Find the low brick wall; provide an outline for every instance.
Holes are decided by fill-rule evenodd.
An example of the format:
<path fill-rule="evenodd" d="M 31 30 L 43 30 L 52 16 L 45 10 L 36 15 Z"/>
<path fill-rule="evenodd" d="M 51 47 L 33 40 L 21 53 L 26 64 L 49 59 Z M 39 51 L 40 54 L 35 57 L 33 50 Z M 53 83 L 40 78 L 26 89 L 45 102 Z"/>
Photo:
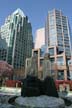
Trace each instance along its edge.
<path fill-rule="evenodd" d="M 8 87 L 21 87 L 21 81 L 12 80 L 8 80 L 5 82 L 5 86 Z"/>

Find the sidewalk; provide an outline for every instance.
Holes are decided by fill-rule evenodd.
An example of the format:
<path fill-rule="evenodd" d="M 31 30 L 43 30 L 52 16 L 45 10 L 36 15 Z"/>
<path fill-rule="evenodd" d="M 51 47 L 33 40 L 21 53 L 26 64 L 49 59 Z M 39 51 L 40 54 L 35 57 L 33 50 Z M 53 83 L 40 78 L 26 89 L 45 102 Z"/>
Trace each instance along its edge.
<path fill-rule="evenodd" d="M 11 88 L 7 87 L 0 87 L 0 96 L 1 94 L 6 95 L 10 95 L 21 96 L 21 88 L 13 88 L 9 87 Z"/>

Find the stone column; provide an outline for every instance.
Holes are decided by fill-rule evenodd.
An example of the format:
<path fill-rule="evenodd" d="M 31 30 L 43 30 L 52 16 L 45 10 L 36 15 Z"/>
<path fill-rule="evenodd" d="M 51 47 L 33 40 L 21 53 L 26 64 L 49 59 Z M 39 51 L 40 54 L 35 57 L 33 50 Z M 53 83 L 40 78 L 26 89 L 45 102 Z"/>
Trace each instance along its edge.
<path fill-rule="evenodd" d="M 64 80 L 67 80 L 67 70 L 64 70 Z"/>

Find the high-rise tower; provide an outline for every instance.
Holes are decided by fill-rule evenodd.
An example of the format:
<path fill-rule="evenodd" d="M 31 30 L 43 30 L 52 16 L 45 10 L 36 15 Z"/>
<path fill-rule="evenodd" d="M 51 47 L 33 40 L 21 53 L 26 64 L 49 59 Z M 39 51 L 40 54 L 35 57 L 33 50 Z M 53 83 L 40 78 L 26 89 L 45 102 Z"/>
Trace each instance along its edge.
<path fill-rule="evenodd" d="M 71 55 L 71 49 L 70 36 L 70 32 L 68 20 L 67 16 L 64 16 L 61 11 L 57 10 L 54 9 L 54 10 L 48 12 L 48 14 L 45 25 L 45 42 L 47 46 L 48 44 L 48 47 L 52 46 L 56 46 L 57 47 L 59 52 L 65 52 L 66 55 L 69 59 Z"/>
<path fill-rule="evenodd" d="M 55 65 L 54 68 L 56 75 L 56 79 L 58 79 L 63 80 L 63 79 L 67 80 L 70 75 L 68 67 L 68 60 L 72 59 L 71 58 L 71 49 L 70 34 L 70 29 L 68 20 L 67 16 L 64 16 L 62 12 L 58 10 L 54 10 L 56 9 L 53 10 L 48 12 L 47 18 L 45 24 L 45 45 L 46 43 L 48 53 L 50 54 L 50 58 L 51 62 Z"/>
<path fill-rule="evenodd" d="M 32 30 L 31 23 L 29 21 L 27 16 L 25 16 L 23 12 L 21 11 L 23 10 L 18 9 L 10 15 L 5 19 L 5 21 L 4 25 L 1 26 L 1 38 L 5 40 L 7 44 L 4 49 L 8 50 L 7 51 L 6 57 L 6 61 L 10 64 L 11 64 L 15 67 L 13 68 L 22 68 L 20 67 L 25 66 L 25 60 L 26 58 L 31 56 L 32 50 L 32 40 L 33 42 L 32 35 Z"/>

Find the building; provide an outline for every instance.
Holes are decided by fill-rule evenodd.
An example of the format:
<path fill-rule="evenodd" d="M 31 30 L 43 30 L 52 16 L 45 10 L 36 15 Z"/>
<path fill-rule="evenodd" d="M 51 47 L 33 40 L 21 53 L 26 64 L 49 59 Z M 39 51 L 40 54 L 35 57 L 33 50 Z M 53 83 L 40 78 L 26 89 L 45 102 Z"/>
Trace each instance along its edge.
<path fill-rule="evenodd" d="M 44 45 L 45 45 L 45 28 L 41 28 L 37 30 L 35 36 L 35 46 L 34 47 L 35 49 L 40 48 Z"/>
<path fill-rule="evenodd" d="M 70 75 L 69 79 L 71 79 L 72 81 L 72 59 L 68 61 L 69 71 Z"/>
<path fill-rule="evenodd" d="M 6 56 L 6 60 L 9 64 L 14 65 L 12 66 L 16 69 L 19 69 L 23 67 L 25 67 L 25 60 L 27 57 L 31 57 L 32 53 L 32 42 L 33 44 L 32 40 L 33 42 L 32 35 L 32 30 L 31 23 L 29 21 L 28 17 L 26 16 L 25 15 L 21 9 L 18 9 L 10 15 L 5 19 L 5 21 L 4 25 L 1 26 L 1 32 L 0 30 L 1 37 L 0 39 L 4 39 L 7 45 L 3 47 L 5 48 L 7 53 L 6 54 L 6 55 L 3 54 L 5 53 L 2 53 L 2 57 L 3 56 Z M 2 59 L 1 57 L 0 59 Z M 2 48 L 1 49 L 2 51 Z"/>
<path fill-rule="evenodd" d="M 56 64 L 55 68 L 57 71 L 57 79 L 63 79 L 67 80 L 67 79 L 69 76 L 68 64 L 68 60 L 70 60 L 71 56 L 71 48 L 70 35 L 71 37 L 70 33 L 70 29 L 68 20 L 67 16 L 64 16 L 62 12 L 58 10 L 54 10 L 56 9 L 53 10 L 48 12 L 48 14 L 45 24 L 45 43 L 47 46 L 48 54 L 49 52 L 50 56 L 51 62 Z"/>
<path fill-rule="evenodd" d="M 7 46 L 6 42 L 3 38 L 2 40 L 0 36 L 0 60 L 2 60 L 6 61 L 7 49 L 6 51 Z"/>
<path fill-rule="evenodd" d="M 38 60 L 37 59 L 37 63 L 38 67 L 37 65 L 38 69 L 37 68 L 38 71 L 38 78 L 42 78 L 43 76 L 42 71 L 42 67 L 43 59 L 45 58 L 41 57 L 41 49 L 40 48 L 38 49 L 32 49 L 32 57 L 36 56 Z M 31 62 L 31 58 L 26 58 L 26 68 L 27 70 L 28 66 Z M 25 75 L 26 77 L 28 73 L 26 72 L 28 71 L 25 71 Z"/>
<path fill-rule="evenodd" d="M 61 53 L 58 52 L 58 48 L 56 46 L 52 46 L 48 48 L 49 50 L 50 55 L 50 59 L 53 65 L 54 64 L 55 64 L 54 69 L 56 72 L 56 79 L 61 80 L 67 80 L 69 75 L 69 72 L 67 62 L 67 58 L 65 52 Z"/>
<path fill-rule="evenodd" d="M 45 44 L 49 45 L 48 46 L 48 47 L 53 46 L 57 46 L 59 52 L 62 53 L 60 52 L 65 52 L 66 55 L 69 60 L 71 56 L 71 48 L 70 35 L 70 31 L 69 27 L 70 29 L 68 20 L 67 16 L 64 16 L 62 12 L 58 10 L 54 10 L 56 9 L 53 10 L 48 12 L 48 14 L 45 25 Z"/>

